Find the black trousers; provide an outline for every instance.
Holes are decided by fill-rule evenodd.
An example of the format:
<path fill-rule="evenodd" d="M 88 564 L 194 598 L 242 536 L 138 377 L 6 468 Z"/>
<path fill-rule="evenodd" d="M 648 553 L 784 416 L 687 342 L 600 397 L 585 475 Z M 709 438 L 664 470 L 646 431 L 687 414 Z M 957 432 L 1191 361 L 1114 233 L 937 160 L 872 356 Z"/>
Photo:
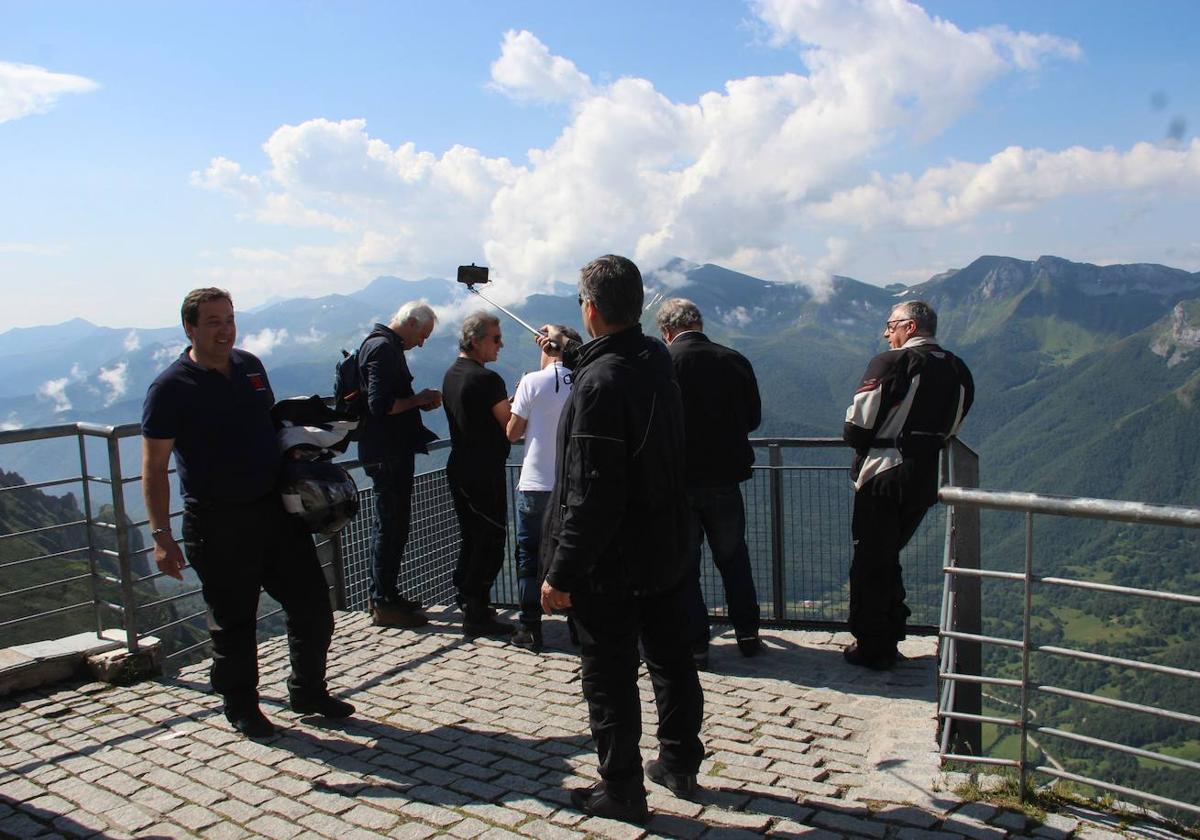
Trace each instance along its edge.
<path fill-rule="evenodd" d="M 481 608 L 489 602 L 491 589 L 504 561 L 507 538 L 507 493 L 504 465 L 453 465 L 446 471 L 460 531 L 460 549 L 452 580 L 463 603 L 471 608 Z"/>
<path fill-rule="evenodd" d="M 651 679 L 658 715 L 659 758 L 672 773 L 696 774 L 705 753 L 699 735 L 703 714 L 703 693 L 685 635 L 686 617 L 679 591 L 644 597 L 596 594 L 572 591 L 572 617 L 576 624 L 581 647 L 582 689 L 589 708 L 590 729 L 598 752 L 600 776 L 616 795 L 623 798 L 645 795 L 639 742 L 642 729 L 641 705 L 638 688 L 639 645 Z"/>
<path fill-rule="evenodd" d="M 326 692 L 326 660 L 334 624 L 327 582 L 321 569 L 311 536 L 299 521 L 284 512 L 277 493 L 256 502 L 232 507 L 188 507 L 183 514 L 182 537 L 188 560 L 200 577 L 213 649 L 211 680 L 213 689 L 224 697 L 227 712 L 258 704 L 258 674 L 256 640 L 257 611 L 260 591 L 265 590 L 285 610 L 291 669 L 288 687 L 293 694 L 320 694 Z"/>
<path fill-rule="evenodd" d="M 905 638 L 907 617 L 912 614 L 905 602 L 906 595 L 899 555 L 915 533 L 932 503 L 929 493 L 902 492 L 903 488 L 890 486 L 892 477 L 870 479 L 855 495 L 852 519 L 853 556 L 850 572 L 849 627 L 860 646 L 868 655 L 893 652 L 897 642 Z"/>

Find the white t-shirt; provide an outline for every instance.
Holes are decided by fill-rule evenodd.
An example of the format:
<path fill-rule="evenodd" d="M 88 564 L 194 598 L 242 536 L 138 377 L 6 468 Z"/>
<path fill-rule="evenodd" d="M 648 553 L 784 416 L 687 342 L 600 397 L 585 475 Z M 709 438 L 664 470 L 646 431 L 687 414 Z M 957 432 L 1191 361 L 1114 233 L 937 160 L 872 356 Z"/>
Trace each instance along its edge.
<path fill-rule="evenodd" d="M 537 372 L 526 374 L 518 384 L 512 405 L 512 412 L 526 420 L 524 457 L 517 489 L 521 491 L 551 491 L 554 485 L 556 453 L 556 440 L 559 417 L 570 392 L 571 372 L 555 362 Z"/>

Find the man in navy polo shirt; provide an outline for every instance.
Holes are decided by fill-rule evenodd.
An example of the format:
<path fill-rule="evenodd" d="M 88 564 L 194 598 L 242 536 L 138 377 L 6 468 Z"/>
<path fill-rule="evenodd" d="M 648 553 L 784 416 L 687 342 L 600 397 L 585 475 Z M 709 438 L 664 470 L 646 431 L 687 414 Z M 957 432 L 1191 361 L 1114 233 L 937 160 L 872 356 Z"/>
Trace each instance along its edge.
<path fill-rule="evenodd" d="M 173 451 L 184 501 L 181 535 L 187 558 L 201 581 L 213 647 L 212 686 L 224 699 L 224 714 L 236 730 L 250 737 L 269 737 L 276 729 L 259 709 L 256 628 L 259 593 L 264 590 L 282 605 L 286 614 L 292 674 L 288 682 L 291 709 L 336 718 L 352 715 L 353 705 L 329 696 L 325 680 L 326 659 L 334 624 L 328 588 L 311 538 L 299 520 L 285 513 L 276 485 L 281 460 L 270 412 L 274 399 L 264 367 L 254 355 L 234 348 L 236 329 L 232 300 L 227 291 L 206 287 L 189 292 L 182 305 L 181 320 L 191 345 L 150 385 L 143 408 L 143 489 L 158 568 L 165 574 L 181 580 L 185 556 L 170 529 L 168 464 Z"/>

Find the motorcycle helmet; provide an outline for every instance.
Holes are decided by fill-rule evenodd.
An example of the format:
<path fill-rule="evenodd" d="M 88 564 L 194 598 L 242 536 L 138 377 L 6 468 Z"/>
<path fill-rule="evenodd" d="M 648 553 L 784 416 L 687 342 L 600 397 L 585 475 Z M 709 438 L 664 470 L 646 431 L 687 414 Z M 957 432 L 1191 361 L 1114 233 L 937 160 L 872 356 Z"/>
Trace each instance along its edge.
<path fill-rule="evenodd" d="M 329 461 L 284 458 L 281 475 L 280 490 L 284 507 L 287 511 L 303 520 L 310 532 L 331 536 L 341 530 L 357 514 L 359 506 L 358 489 L 352 477 L 343 467 Z"/>

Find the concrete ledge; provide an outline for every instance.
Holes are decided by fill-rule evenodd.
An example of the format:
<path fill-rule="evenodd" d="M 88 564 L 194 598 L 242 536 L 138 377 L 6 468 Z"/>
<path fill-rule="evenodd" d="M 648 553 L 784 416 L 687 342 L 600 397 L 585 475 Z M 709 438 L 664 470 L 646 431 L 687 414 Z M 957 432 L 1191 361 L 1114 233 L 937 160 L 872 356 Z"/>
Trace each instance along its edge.
<path fill-rule="evenodd" d="M 108 629 L 98 636 L 95 632 L 85 632 L 62 638 L 19 645 L 0 650 L 0 696 L 70 679 L 87 672 L 90 666 L 96 677 L 106 681 L 122 681 L 130 678 L 131 671 L 141 675 L 155 672 L 146 668 L 147 659 L 156 669 L 161 660 L 161 644 L 156 637 L 144 637 L 139 640 L 140 652 L 134 655 L 137 665 L 123 668 L 120 664 L 131 656 L 126 650 L 127 638 L 123 629 Z M 110 674 L 116 678 L 111 679 L 105 675 Z M 99 659 L 93 666 L 92 659 Z"/>

